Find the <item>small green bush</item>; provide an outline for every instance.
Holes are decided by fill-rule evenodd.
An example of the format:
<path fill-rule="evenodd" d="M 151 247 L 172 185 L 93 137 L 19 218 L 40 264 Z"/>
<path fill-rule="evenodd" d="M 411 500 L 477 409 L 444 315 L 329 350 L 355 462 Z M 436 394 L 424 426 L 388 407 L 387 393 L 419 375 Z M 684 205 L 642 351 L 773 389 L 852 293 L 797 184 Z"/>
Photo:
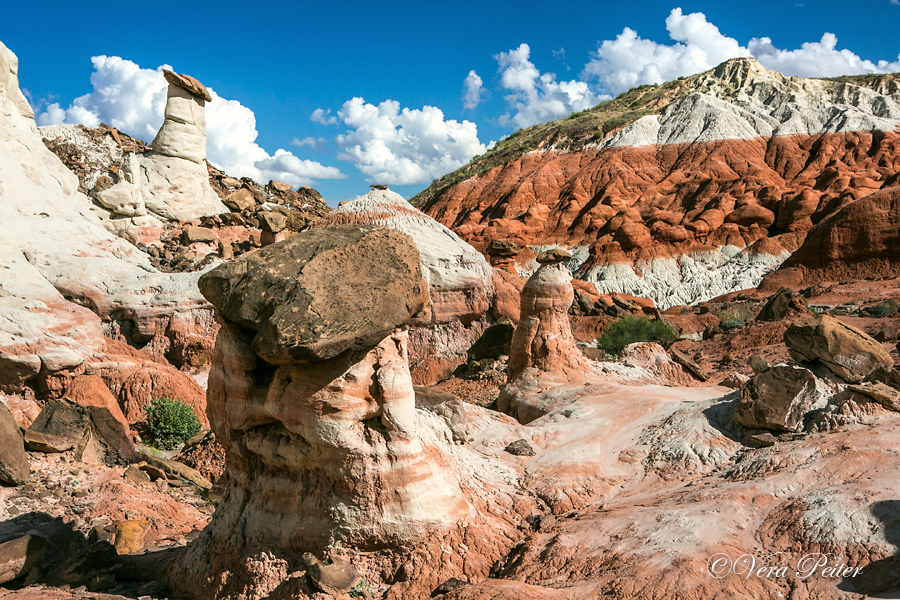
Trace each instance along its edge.
<path fill-rule="evenodd" d="M 172 400 L 166 397 L 152 400 L 150 404 L 144 407 L 147 416 L 151 439 L 155 446 L 164 450 L 172 450 L 201 431 L 201 426 L 198 418 L 191 408 L 181 400 Z"/>
<path fill-rule="evenodd" d="M 747 325 L 748 321 L 745 315 L 741 311 L 730 309 L 722 312 L 720 316 L 722 320 L 719 327 L 724 332 L 743 327 Z"/>
<path fill-rule="evenodd" d="M 873 316 L 879 318 L 887 317 L 898 312 L 898 308 L 900 307 L 896 301 L 892 300 L 888 300 L 880 303 L 869 309 L 869 313 Z"/>
<path fill-rule="evenodd" d="M 598 347 L 609 354 L 619 355 L 626 345 L 638 342 L 657 342 L 664 345 L 668 345 L 675 341 L 677 337 L 670 327 L 664 322 L 660 320 L 652 321 L 645 317 L 628 316 L 612 322 L 597 341 Z"/>
<path fill-rule="evenodd" d="M 352 598 L 364 598 L 372 596 L 373 592 L 370 586 L 365 579 L 361 579 L 349 592 L 349 596 Z"/>

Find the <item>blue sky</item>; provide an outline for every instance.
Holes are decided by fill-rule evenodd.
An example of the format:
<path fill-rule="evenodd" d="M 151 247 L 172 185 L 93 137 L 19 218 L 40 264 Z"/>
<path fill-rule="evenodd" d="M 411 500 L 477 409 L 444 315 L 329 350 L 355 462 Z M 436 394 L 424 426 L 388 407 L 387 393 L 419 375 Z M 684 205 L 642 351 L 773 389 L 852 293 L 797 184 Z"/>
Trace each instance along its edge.
<path fill-rule="evenodd" d="M 43 122 L 117 120 L 127 132 L 149 140 L 161 120 L 160 64 L 197 77 L 218 95 L 208 108 L 211 161 L 265 180 L 275 175 L 295 183 L 312 183 L 332 204 L 365 192 L 370 182 L 388 183 L 407 198 L 521 125 L 565 116 L 639 83 L 669 79 L 708 68 L 735 54 L 753 54 L 766 66 L 794 74 L 821 75 L 900 69 L 900 0 L 723 3 L 666 1 L 545 3 L 525 0 L 513 3 L 479 2 L 430 3 L 424 2 L 180 2 L 128 3 L 16 2 L 4 7 L 0 39 L 20 57 L 20 80 Z M 467 76 L 471 91 L 466 108 L 463 95 Z M 129 98 L 109 99 L 111 89 Z M 310 117 L 321 108 L 318 123 Z"/>

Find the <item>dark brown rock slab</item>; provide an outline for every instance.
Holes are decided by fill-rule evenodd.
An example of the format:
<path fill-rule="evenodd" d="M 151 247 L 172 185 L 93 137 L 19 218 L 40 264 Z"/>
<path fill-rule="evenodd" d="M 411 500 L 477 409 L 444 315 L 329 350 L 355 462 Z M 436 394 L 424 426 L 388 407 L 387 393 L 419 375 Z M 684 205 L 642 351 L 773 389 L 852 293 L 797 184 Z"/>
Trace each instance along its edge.
<path fill-rule="evenodd" d="M 797 431 L 802 428 L 804 417 L 809 411 L 824 405 L 823 398 L 817 387 L 815 375 L 807 369 L 790 366 L 776 366 L 751 378 L 741 390 L 740 400 L 735 412 L 735 421 L 745 427 L 752 429 L 764 429 L 776 431 Z"/>
<path fill-rule="evenodd" d="M 11 412 L 4 404 L 0 402 L 0 481 L 8 484 L 17 485 L 28 481 L 30 474 L 30 466 L 25 449 L 23 439 L 18 426 Z"/>
<path fill-rule="evenodd" d="M 427 284 L 423 281 L 418 251 L 410 236 L 388 228 L 371 226 L 336 226 L 312 229 L 219 266 L 199 279 L 200 291 L 228 320 L 253 331 L 252 350 L 271 364 L 310 363 L 330 359 L 348 351 L 368 351 L 397 328 L 405 324 L 428 303 Z"/>

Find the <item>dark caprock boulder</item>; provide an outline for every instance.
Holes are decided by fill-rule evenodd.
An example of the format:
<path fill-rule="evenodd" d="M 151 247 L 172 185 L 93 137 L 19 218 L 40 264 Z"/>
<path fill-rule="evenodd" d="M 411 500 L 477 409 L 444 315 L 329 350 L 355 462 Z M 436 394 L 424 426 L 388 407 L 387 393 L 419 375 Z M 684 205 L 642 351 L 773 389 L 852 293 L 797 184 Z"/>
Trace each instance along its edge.
<path fill-rule="evenodd" d="M 418 251 L 410 236 L 388 228 L 371 226 L 335 226 L 307 230 L 290 239 L 221 265 L 200 278 L 199 287 L 204 296 L 219 309 L 226 319 L 256 332 L 252 342 L 253 351 L 271 364 L 306 363 L 330 359 L 348 350 L 369 350 L 428 304 L 427 284 L 423 280 Z"/>

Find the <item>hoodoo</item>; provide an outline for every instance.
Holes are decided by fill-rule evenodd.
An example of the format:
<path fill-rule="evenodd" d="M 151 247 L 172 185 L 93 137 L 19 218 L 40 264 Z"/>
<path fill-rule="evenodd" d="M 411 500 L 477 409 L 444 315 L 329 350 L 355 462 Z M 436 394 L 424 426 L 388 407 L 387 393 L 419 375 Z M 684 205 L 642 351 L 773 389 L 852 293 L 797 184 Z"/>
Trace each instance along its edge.
<path fill-rule="evenodd" d="M 175 221 L 187 221 L 228 212 L 228 208 L 221 201 L 210 185 L 206 162 L 206 134 L 205 103 L 213 99 L 202 83 L 192 77 L 164 70 L 164 76 L 169 84 L 164 122 L 152 143 L 150 152 L 143 154 L 125 153 L 120 167 L 124 178 L 120 182 L 96 194 L 98 201 L 105 207 L 117 214 L 128 217 L 140 217 L 149 213 L 164 220 Z M 147 226 L 141 220 L 135 226 Z"/>
<path fill-rule="evenodd" d="M 224 498 L 202 542 L 192 549 L 191 565 L 213 562 L 219 573 L 206 572 L 210 591 L 224 583 L 222 574 L 238 565 L 218 564 L 235 553 L 247 556 L 264 551 L 297 558 L 304 552 L 322 552 L 338 546 L 365 550 L 404 545 L 452 526 L 471 512 L 454 475 L 444 469 L 441 449 L 423 444 L 417 433 L 414 390 L 408 367 L 406 323 L 427 306 L 428 298 L 417 249 L 408 235 L 381 226 L 318 227 L 216 268 L 201 279 L 200 288 L 223 316 L 209 380 L 209 416 L 213 428 L 227 453 L 227 485 Z"/>

